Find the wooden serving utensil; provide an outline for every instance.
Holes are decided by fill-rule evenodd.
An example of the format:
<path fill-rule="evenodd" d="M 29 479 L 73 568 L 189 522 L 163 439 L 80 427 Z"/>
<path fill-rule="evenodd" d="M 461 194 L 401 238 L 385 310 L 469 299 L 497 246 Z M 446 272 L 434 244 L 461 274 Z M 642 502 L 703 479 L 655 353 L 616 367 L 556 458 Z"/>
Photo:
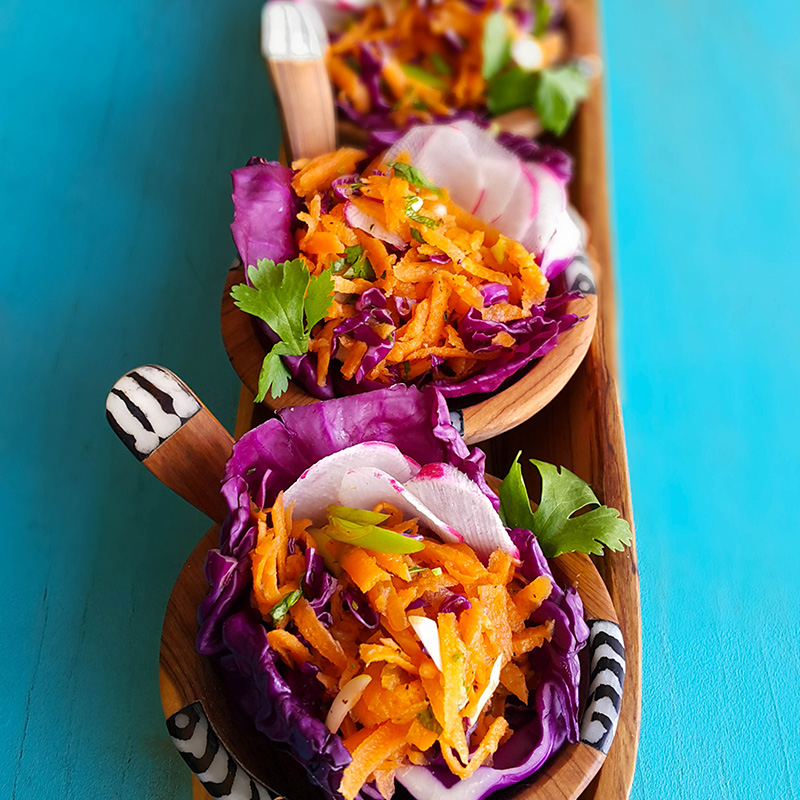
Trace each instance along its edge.
<path fill-rule="evenodd" d="M 263 6 L 261 28 L 261 48 L 269 76 L 278 100 L 283 136 L 289 162 L 298 158 L 310 158 L 333 151 L 336 145 L 335 110 L 332 89 L 325 64 L 322 38 L 326 35 L 319 15 L 306 5 L 282 0 L 273 0 Z"/>
<path fill-rule="evenodd" d="M 291 800 L 322 798 L 321 792 L 310 783 L 305 772 L 284 747 L 268 740 L 228 699 L 221 677 L 212 660 L 198 654 L 194 645 L 198 629 L 196 614 L 209 589 L 202 570 L 208 550 L 217 546 L 219 529 L 216 524 L 198 543 L 181 570 L 171 594 L 162 631 L 160 658 L 160 691 L 169 734 L 188 766 L 212 796 L 234 800 L 269 799 L 277 794 Z M 112 388 L 106 405 L 109 423 L 136 458 L 169 487 L 220 523 L 223 507 L 210 501 L 218 490 L 233 439 L 184 383 L 163 367 L 143 366 L 126 374 Z M 581 703 L 579 743 L 565 745 L 549 763 L 531 778 L 503 791 L 506 800 L 575 800 L 601 767 L 616 732 L 625 675 L 625 650 L 616 614 L 607 590 L 591 560 L 583 554 L 567 554 L 551 561 L 560 583 L 577 585 L 590 631 L 584 667 L 586 691 Z"/>

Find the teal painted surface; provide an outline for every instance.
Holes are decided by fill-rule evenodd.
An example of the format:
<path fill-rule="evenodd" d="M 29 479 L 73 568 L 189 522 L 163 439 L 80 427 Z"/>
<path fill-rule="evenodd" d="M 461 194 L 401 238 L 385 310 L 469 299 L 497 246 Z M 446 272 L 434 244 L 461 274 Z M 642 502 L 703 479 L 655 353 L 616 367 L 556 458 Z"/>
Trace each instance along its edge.
<path fill-rule="evenodd" d="M 144 362 L 163 363 L 178 372 L 222 419 L 232 425 L 237 392 L 215 324 L 225 267 L 234 254 L 229 237 L 229 169 L 255 153 L 276 154 L 277 131 L 257 50 L 258 2 L 173 2 L 36 4 L 2 0 L 0 11 L 0 245 L 3 255 L 0 318 L 0 469 L 4 551 L 0 739 L 0 796 L 28 800 L 95 797 L 188 798 L 187 773 L 165 736 L 156 683 L 159 624 L 172 580 L 206 523 L 134 464 L 102 420 L 104 396 L 118 375 Z M 741 2 L 618 2 L 608 4 L 605 21 L 618 241 L 626 424 L 639 539 L 644 631 L 643 729 L 634 798 L 782 798 L 798 796 L 798 576 L 796 502 L 799 482 L 797 417 L 800 376 L 795 271 L 800 201 L 800 64 L 796 44 L 800 15 L 796 4 L 773 2 L 771 11 Z"/>

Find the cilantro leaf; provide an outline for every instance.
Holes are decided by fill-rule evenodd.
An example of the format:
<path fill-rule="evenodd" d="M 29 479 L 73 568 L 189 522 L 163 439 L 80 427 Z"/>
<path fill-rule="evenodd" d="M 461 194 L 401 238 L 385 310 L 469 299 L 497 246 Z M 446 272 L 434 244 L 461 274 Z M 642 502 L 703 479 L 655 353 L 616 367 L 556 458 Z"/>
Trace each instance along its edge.
<path fill-rule="evenodd" d="M 268 393 L 274 398 L 279 397 L 288 388 L 290 373 L 280 357 L 282 353 L 278 342 L 264 358 L 259 376 L 258 392 L 254 402 L 262 402 Z"/>
<path fill-rule="evenodd" d="M 288 594 L 271 609 L 270 613 L 273 623 L 277 623 L 287 615 L 290 607 L 294 605 L 302 596 L 302 592 L 298 589 L 293 591 Z"/>
<path fill-rule="evenodd" d="M 252 286 L 241 284 L 232 288 L 231 294 L 238 308 L 263 320 L 280 339 L 265 358 L 259 377 L 259 390 L 256 400 L 261 403 L 268 391 L 274 399 L 288 388 L 289 373 L 279 356 L 302 355 L 308 351 L 309 338 L 312 328 L 325 317 L 330 305 L 330 297 L 333 292 L 333 277 L 330 271 L 323 271 L 319 276 L 311 276 L 301 258 L 277 264 L 269 259 L 261 259 L 256 266 L 249 266 L 248 273 Z"/>
<path fill-rule="evenodd" d="M 243 284 L 233 287 L 231 293 L 237 306 L 244 311 L 265 321 L 280 339 L 295 350 L 303 353 L 307 348 L 307 341 L 304 341 L 305 327 L 303 321 L 303 302 L 309 276 L 303 262 L 298 259 L 277 264 L 267 259 L 258 260 L 258 267 L 249 266 L 248 274 L 252 287 Z"/>
<path fill-rule="evenodd" d="M 485 80 L 491 80 L 507 64 L 510 56 L 510 44 L 508 32 L 508 24 L 503 12 L 498 11 L 489 15 L 484 26 L 481 45 L 482 49 L 482 75 Z"/>
<path fill-rule="evenodd" d="M 308 350 L 308 338 L 314 326 L 326 316 L 331 304 L 331 296 L 334 290 L 334 282 L 332 274 L 327 270 L 323 270 L 318 276 L 310 276 L 303 304 L 306 319 L 305 326 L 306 336 L 304 352 Z"/>
<path fill-rule="evenodd" d="M 533 513 L 530 506 L 530 502 L 522 474 L 522 468 L 519 460 L 521 453 L 518 453 L 508 473 L 498 488 L 498 493 L 500 500 L 500 507 L 499 512 L 504 525 L 511 528 L 522 528 L 533 531 Z"/>
<path fill-rule="evenodd" d="M 441 189 L 435 185 L 426 178 L 423 173 L 413 166 L 403 162 L 391 162 L 386 165 L 393 169 L 394 173 L 411 185 L 430 190 L 439 195 L 442 194 Z"/>
<path fill-rule="evenodd" d="M 527 528 L 535 534 L 547 559 L 569 552 L 580 552 L 602 555 L 604 545 L 612 550 L 621 550 L 633 540 L 630 527 L 617 510 L 602 505 L 588 484 L 565 468 L 532 459 L 531 463 L 536 467 L 542 477 L 542 500 L 535 512 L 531 512 L 526 488 L 523 479 L 518 456 L 499 489 L 502 517 L 506 526 Z M 579 510 L 590 509 L 579 516 L 574 516 Z"/>
<path fill-rule="evenodd" d="M 538 74 L 538 79 L 533 100 L 533 106 L 537 113 L 544 128 L 560 135 L 564 133 L 576 109 L 578 102 L 586 98 L 589 88 L 588 80 L 577 64 L 569 64 L 564 66 L 541 70 Z"/>
<path fill-rule="evenodd" d="M 538 81 L 536 73 L 526 72 L 517 66 L 496 76 L 489 82 L 487 92 L 487 106 L 492 115 L 496 116 L 524 106 L 529 106 L 533 103 Z"/>
<path fill-rule="evenodd" d="M 371 280 L 375 280 L 375 275 L 371 263 L 364 252 L 362 245 L 354 245 L 345 248 L 345 256 L 332 263 L 330 268 L 334 273 L 342 275 L 348 278 L 356 277 Z"/>

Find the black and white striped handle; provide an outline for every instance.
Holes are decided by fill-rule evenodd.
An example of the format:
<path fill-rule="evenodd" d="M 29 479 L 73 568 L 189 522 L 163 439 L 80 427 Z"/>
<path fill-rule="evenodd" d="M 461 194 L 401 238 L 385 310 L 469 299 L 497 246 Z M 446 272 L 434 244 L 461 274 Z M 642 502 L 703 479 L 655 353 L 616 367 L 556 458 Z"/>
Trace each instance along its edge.
<path fill-rule="evenodd" d="M 199 701 L 187 706 L 167 719 L 167 728 L 170 736 L 184 761 L 202 784 L 211 797 L 229 800 L 286 800 L 269 792 L 265 786 L 253 778 L 244 768 L 240 766 L 220 741 L 210 724 Z"/>
<path fill-rule="evenodd" d="M 607 755 L 618 725 L 625 675 L 625 649 L 619 625 L 615 622 L 594 619 L 588 621 L 590 633 L 588 645 L 589 661 L 589 682 L 587 699 L 580 726 L 580 741 Z"/>
<path fill-rule="evenodd" d="M 196 396 L 176 375 L 161 366 L 147 365 L 128 372 L 115 383 L 106 400 L 106 415 L 111 427 L 133 455 L 166 485 L 216 522 L 223 521 L 227 509 L 220 493 L 220 483 L 234 440 Z"/>

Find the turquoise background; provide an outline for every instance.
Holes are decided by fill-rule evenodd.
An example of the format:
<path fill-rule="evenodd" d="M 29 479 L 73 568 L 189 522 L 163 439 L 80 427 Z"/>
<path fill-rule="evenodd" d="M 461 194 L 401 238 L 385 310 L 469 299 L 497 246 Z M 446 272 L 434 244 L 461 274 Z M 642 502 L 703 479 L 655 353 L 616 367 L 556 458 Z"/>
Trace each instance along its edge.
<path fill-rule="evenodd" d="M 159 362 L 178 372 L 231 427 L 238 393 L 216 326 L 223 274 L 232 256 L 228 171 L 255 153 L 276 155 L 278 134 L 258 49 L 258 2 L 25 2 L 4 0 L 0 4 L 0 250 L 2 254 L 0 424 L 3 620 L 1 636 L 0 796 L 22 800 L 104 798 L 189 798 L 188 774 L 165 734 L 156 684 L 159 626 L 173 578 L 206 523 L 135 464 L 103 421 L 104 396 L 118 376 L 141 363 Z M 624 409 L 638 534 L 644 629 L 644 683 L 641 745 L 633 798 L 797 798 L 800 785 L 798 559 L 800 336 L 796 299 L 800 186 L 800 7 L 795 1 L 607 2 L 604 20 L 618 262 Z"/>

